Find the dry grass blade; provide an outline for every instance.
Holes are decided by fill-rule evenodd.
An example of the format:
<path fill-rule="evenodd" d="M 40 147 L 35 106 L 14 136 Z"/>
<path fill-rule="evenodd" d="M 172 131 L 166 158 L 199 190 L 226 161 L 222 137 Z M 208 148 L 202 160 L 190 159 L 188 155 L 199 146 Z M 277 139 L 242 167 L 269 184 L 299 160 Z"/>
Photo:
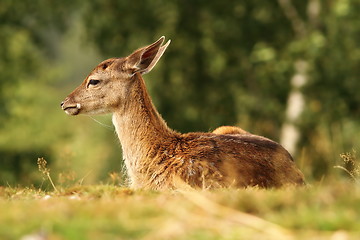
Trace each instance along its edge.
<path fill-rule="evenodd" d="M 348 173 L 351 178 L 355 181 L 357 181 L 357 179 L 354 175 L 353 173 L 352 175 L 352 172 L 345 168 L 345 167 L 337 165 L 338 166 L 334 166 L 334 168 L 342 169 L 343 170 L 347 173 Z"/>
<path fill-rule="evenodd" d="M 284 240 L 289 240 L 294 239 L 292 233 L 288 230 L 280 226 L 253 215 L 241 212 L 234 209 L 223 206 L 209 199 L 199 192 L 186 190 L 178 190 L 184 197 L 197 206 L 201 208 L 205 211 L 217 217 L 220 217 L 226 221 L 227 221 L 247 227 L 259 232 L 266 234 L 269 238 L 273 239 Z"/>

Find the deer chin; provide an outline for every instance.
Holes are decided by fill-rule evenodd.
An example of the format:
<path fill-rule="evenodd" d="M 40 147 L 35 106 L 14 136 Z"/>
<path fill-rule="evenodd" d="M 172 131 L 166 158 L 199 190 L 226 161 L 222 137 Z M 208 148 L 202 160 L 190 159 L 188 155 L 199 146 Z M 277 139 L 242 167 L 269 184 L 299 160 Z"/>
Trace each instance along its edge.
<path fill-rule="evenodd" d="M 66 114 L 71 115 L 78 115 L 80 111 L 80 110 L 74 107 L 69 107 L 64 110 Z"/>
<path fill-rule="evenodd" d="M 64 106 L 63 105 L 63 110 L 64 110 L 66 114 L 71 115 L 77 115 L 79 114 L 81 109 L 81 106 L 78 102 L 76 105 Z"/>

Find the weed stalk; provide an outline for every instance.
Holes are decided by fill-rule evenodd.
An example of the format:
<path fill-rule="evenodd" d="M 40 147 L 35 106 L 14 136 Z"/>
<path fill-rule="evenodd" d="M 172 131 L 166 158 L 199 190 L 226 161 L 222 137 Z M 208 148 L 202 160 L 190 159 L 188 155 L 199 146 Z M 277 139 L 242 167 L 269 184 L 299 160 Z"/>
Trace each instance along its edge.
<path fill-rule="evenodd" d="M 50 170 L 51 169 L 47 168 L 47 162 L 42 156 L 40 159 L 39 157 L 37 161 L 38 167 L 40 172 L 47 177 L 55 191 L 58 192 L 59 192 L 52 180 L 51 176 L 50 175 Z"/>

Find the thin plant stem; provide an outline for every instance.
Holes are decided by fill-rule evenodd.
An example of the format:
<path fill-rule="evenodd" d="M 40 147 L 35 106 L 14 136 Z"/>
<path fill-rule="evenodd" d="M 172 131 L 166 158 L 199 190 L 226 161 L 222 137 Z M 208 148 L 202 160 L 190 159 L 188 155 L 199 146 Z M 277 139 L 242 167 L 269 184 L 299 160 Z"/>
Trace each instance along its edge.
<path fill-rule="evenodd" d="M 46 174 L 52 186 L 56 192 L 59 192 L 52 180 L 50 176 L 50 173 L 48 173 Z"/>
<path fill-rule="evenodd" d="M 357 178 L 353 175 L 355 174 L 352 174 L 349 170 L 344 167 L 340 166 L 334 166 L 334 168 L 342 169 L 343 170 L 348 173 L 355 182 L 357 182 Z"/>

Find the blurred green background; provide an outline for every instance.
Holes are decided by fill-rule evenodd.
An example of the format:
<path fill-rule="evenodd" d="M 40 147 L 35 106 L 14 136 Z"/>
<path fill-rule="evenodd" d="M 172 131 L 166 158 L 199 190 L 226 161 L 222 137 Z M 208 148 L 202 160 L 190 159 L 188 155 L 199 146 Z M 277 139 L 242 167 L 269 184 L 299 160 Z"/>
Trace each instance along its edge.
<path fill-rule="evenodd" d="M 278 141 L 283 141 L 281 132 L 288 123 L 297 131 L 296 149 L 292 151 L 296 161 L 310 182 L 331 176 L 341 177 L 342 172 L 332 167 L 342 162 L 339 154 L 359 149 L 360 115 L 360 0 L 246 1 L 191 0 L 178 1 L 156 0 L 95 0 L 91 1 L 69 0 L 27 0 L 21 1 L 1 0 L 0 8 L 0 185 L 40 186 L 43 180 L 36 163 L 38 157 L 43 157 L 48 161 L 53 179 L 59 184 L 70 182 L 96 183 L 109 181 L 109 172 L 123 172 L 121 149 L 111 123 L 111 116 L 95 116 L 96 121 L 87 116 L 69 117 L 61 110 L 59 104 L 87 75 L 99 62 L 107 58 L 125 56 L 140 47 L 152 43 L 163 35 L 173 41 L 153 72 L 145 76 L 148 88 L 156 106 L 171 127 L 181 132 L 196 131 L 210 131 L 221 125 L 237 125 L 253 133 L 265 136 Z M 293 93 L 300 94 L 304 102 L 303 106 L 292 105 L 289 96 Z M 298 116 L 292 117 L 286 114 L 288 108 L 300 110 Z M 301 86 L 294 86 L 291 81 L 298 75 L 303 81 Z"/>

